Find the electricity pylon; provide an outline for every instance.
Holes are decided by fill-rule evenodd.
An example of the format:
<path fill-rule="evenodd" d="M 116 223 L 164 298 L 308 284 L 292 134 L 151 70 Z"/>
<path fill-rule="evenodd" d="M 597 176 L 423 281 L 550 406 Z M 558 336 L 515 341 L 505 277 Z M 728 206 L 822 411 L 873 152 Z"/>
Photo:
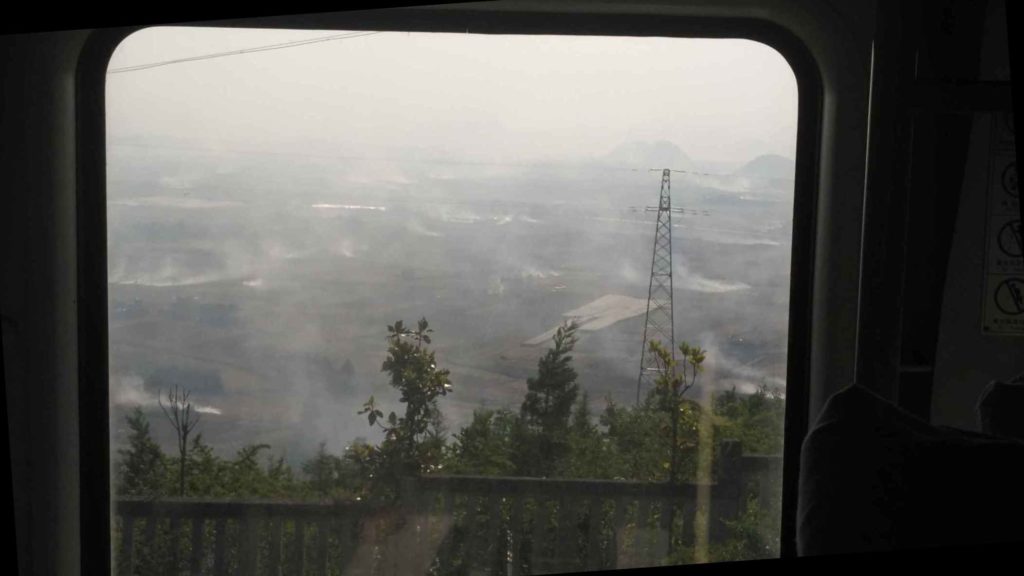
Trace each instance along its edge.
<path fill-rule="evenodd" d="M 671 207 L 671 194 L 670 169 L 663 169 L 659 203 L 657 207 L 647 206 L 644 211 L 657 213 L 645 326 L 640 369 L 637 388 L 637 404 L 640 404 L 641 390 L 646 385 L 653 384 L 661 374 L 662 369 L 658 364 L 657 359 L 649 352 L 649 342 L 658 341 L 669 350 L 674 361 L 675 355 L 673 303 L 672 229 L 671 218 L 672 212 L 683 213 L 684 209 Z"/>

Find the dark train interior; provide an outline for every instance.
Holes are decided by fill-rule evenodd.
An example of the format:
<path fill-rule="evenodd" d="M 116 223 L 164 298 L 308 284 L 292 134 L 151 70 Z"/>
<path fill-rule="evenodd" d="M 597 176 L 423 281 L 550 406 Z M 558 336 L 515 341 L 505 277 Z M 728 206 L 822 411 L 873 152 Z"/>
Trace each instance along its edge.
<path fill-rule="evenodd" d="M 113 560 L 112 439 L 108 258 L 105 72 L 112 53 L 132 32 L 155 25 L 306 30 L 352 30 L 750 39 L 777 50 L 793 70 L 800 96 L 794 169 L 784 436 L 781 461 L 781 509 L 775 554 L 798 568 L 804 557 L 901 551 L 901 560 L 941 563 L 941 550 L 965 548 L 964 558 L 983 560 L 998 547 L 1024 543 L 1024 284 L 1011 70 L 1014 66 L 1012 3 L 998 0 L 811 0 L 507 1 L 322 12 L 285 7 L 287 14 L 245 12 L 180 17 L 125 13 L 124 17 L 83 16 L 81 25 L 48 24 L 46 14 L 0 37 L 2 152 L 0 334 L 9 497 L 10 552 L 3 561 L 12 574 L 116 574 Z"/>

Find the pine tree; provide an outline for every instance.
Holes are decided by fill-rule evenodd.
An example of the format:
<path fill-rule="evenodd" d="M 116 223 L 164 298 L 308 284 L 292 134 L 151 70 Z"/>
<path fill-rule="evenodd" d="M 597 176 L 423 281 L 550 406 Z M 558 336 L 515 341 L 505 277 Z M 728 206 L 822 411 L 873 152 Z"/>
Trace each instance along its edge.
<path fill-rule="evenodd" d="M 612 478 L 659 482 L 667 478 L 668 448 L 663 441 L 664 436 L 663 425 L 668 422 L 664 414 L 654 409 L 650 394 L 647 401 L 638 406 L 620 406 L 609 400 L 599 422 L 606 428 L 605 435 L 609 454 L 605 464 Z"/>
<path fill-rule="evenodd" d="M 275 458 L 270 458 L 267 465 L 266 474 L 267 482 L 270 493 L 273 498 L 284 499 L 294 498 L 299 490 L 297 486 L 293 471 L 291 467 L 285 460 L 284 456 L 281 455 Z"/>
<path fill-rule="evenodd" d="M 236 496 L 247 497 L 270 497 L 270 487 L 266 474 L 259 464 L 258 456 L 261 451 L 270 449 L 269 444 L 260 444 L 249 444 L 244 446 L 237 451 L 235 459 L 229 464 L 229 483 L 232 494 Z"/>
<path fill-rule="evenodd" d="M 605 448 L 604 437 L 594 422 L 590 408 L 588 394 L 584 391 L 575 405 L 569 426 L 568 435 L 568 456 L 563 462 L 560 471 L 561 476 L 571 478 L 611 478 L 611 472 Z"/>
<path fill-rule="evenodd" d="M 306 475 L 309 488 L 320 500 L 328 500 L 332 495 L 339 482 L 339 474 L 341 467 L 341 459 L 334 455 L 327 452 L 325 442 L 321 442 L 316 455 L 302 464 L 302 471 Z"/>
<path fill-rule="evenodd" d="M 513 474 L 516 470 L 515 456 L 517 447 L 514 434 L 518 423 L 518 415 L 508 410 L 496 410 L 479 409 L 474 412 L 472 421 L 455 435 L 454 444 L 450 452 L 449 463 L 450 471 L 455 474 L 463 474 L 504 476 Z"/>
<path fill-rule="evenodd" d="M 739 394 L 734 388 L 717 394 L 714 399 L 715 437 L 740 440 L 743 453 L 756 454 L 780 454 L 782 449 L 785 414 L 785 398 L 781 390 L 771 388 L 763 382 L 753 394 Z"/>
<path fill-rule="evenodd" d="M 195 497 L 218 497 L 231 496 L 228 478 L 229 474 L 228 463 L 214 454 L 212 447 L 204 442 L 201 433 L 193 437 L 187 455 L 188 461 L 186 483 L 186 489 L 188 494 Z M 178 470 L 174 470 L 175 478 L 171 479 L 172 484 L 176 483 Z"/>
<path fill-rule="evenodd" d="M 343 392 L 348 393 L 354 391 L 355 385 L 355 369 L 353 363 L 347 357 L 340 370 L 340 384 Z"/>
<path fill-rule="evenodd" d="M 520 471 L 530 475 L 549 476 L 569 450 L 567 436 L 572 408 L 578 394 L 577 373 L 573 367 L 571 353 L 577 341 L 577 326 L 575 322 L 567 322 L 558 328 L 553 338 L 553 345 L 538 362 L 538 375 L 527 379 L 527 393 L 521 408 L 521 417 L 529 428 L 524 448 L 534 453 L 522 458 L 528 469 Z"/>
<path fill-rule="evenodd" d="M 166 459 L 158 444 L 151 438 L 148 420 L 140 407 L 135 407 L 126 419 L 129 429 L 128 448 L 118 450 L 120 460 L 118 470 L 118 493 L 122 495 L 145 496 L 158 496 L 162 494 L 166 475 Z"/>

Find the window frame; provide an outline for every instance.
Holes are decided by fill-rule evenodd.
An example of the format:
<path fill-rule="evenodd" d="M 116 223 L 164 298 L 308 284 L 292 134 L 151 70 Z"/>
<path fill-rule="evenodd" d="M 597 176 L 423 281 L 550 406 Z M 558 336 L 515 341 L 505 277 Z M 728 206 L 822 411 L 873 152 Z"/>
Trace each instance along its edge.
<path fill-rule="evenodd" d="M 554 12 L 538 8 L 509 11 L 457 5 L 449 6 L 281 16 L 209 22 L 182 22 L 188 26 L 332 30 L 379 30 L 421 32 L 457 32 L 491 34 L 546 34 L 592 36 L 651 36 L 685 38 L 730 38 L 757 41 L 780 52 L 792 69 L 798 85 L 798 115 L 792 239 L 781 531 L 781 557 L 795 557 L 800 449 L 808 428 L 812 389 L 812 322 L 815 312 L 815 272 L 821 152 L 824 138 L 825 83 L 813 52 L 795 32 L 772 20 L 745 16 L 599 13 L 597 7 L 588 13 Z M 105 79 L 108 62 L 117 46 L 131 34 L 150 25 L 92 31 L 83 48 L 76 73 L 77 235 L 78 320 L 80 553 L 83 573 L 111 574 L 111 533 L 109 385 L 105 98 Z"/>

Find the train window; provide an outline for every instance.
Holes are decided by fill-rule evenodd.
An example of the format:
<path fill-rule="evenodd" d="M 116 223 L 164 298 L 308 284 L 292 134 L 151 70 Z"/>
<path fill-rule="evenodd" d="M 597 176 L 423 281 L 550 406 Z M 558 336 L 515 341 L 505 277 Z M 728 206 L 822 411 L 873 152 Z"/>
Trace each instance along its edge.
<path fill-rule="evenodd" d="M 448 574 L 535 574 L 765 558 L 779 555 L 783 434 L 787 381 L 798 98 L 795 74 L 777 50 L 747 39 L 236 29 L 167 27 L 142 30 L 123 40 L 110 61 L 106 79 L 109 396 L 113 566 L 118 574 L 170 571 L 264 573 Z"/>

